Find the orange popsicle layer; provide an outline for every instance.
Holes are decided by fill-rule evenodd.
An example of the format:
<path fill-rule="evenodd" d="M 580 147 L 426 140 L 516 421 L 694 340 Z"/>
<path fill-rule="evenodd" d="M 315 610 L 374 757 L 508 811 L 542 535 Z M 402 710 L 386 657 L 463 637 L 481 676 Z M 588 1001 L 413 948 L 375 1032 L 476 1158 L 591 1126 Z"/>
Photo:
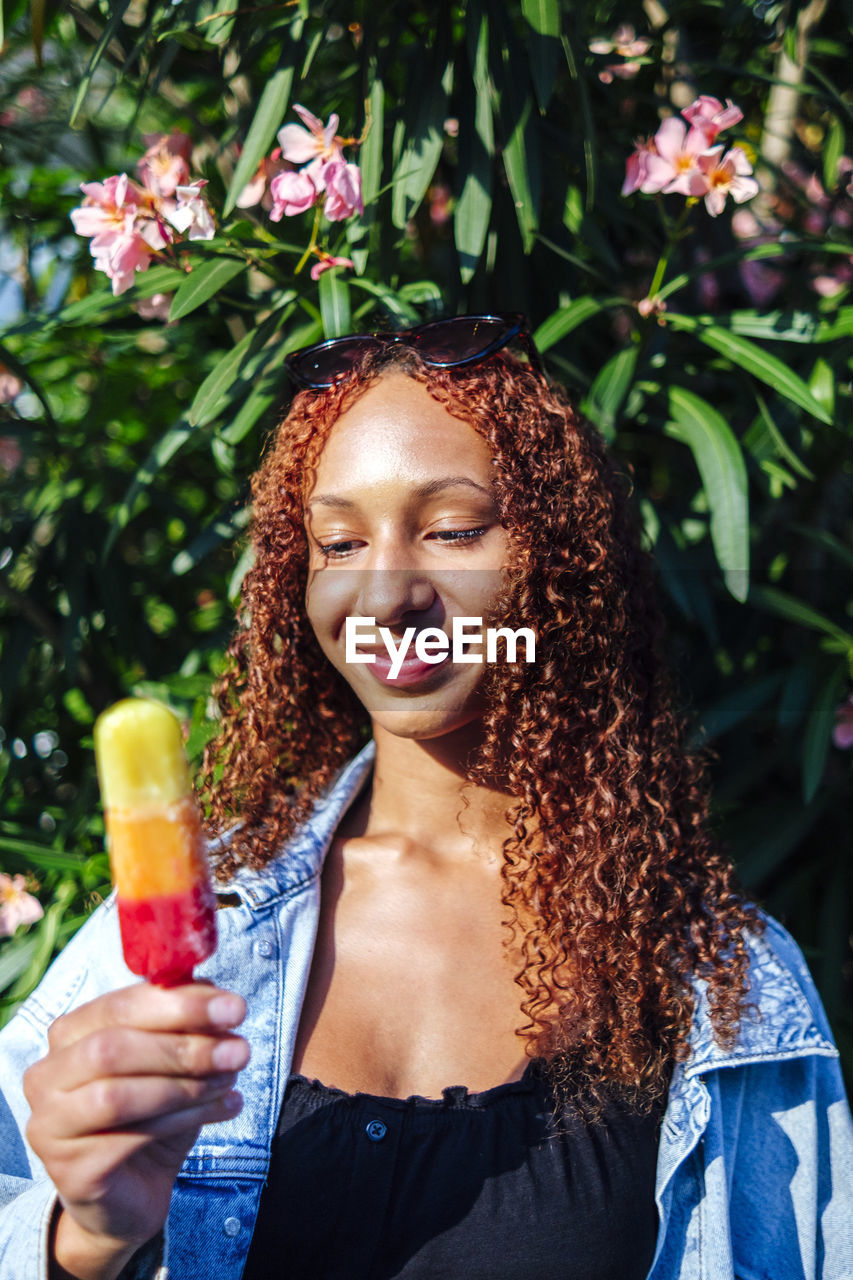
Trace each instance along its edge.
<path fill-rule="evenodd" d="M 190 796 L 161 810 L 143 809 L 107 809 L 105 814 L 110 843 L 111 866 L 119 894 L 126 899 L 138 899 L 189 890 L 199 881 L 207 878 L 206 850 L 196 805 Z"/>

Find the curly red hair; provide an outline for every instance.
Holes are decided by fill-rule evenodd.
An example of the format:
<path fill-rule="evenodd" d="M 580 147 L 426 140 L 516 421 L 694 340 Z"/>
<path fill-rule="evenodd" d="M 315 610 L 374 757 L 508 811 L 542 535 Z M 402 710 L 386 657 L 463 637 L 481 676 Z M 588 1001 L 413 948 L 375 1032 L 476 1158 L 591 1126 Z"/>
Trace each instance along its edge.
<path fill-rule="evenodd" d="M 528 1054 L 548 1058 L 556 1086 L 599 1096 L 603 1084 L 620 1087 L 646 1106 L 663 1097 L 673 1061 L 685 1060 L 694 1001 L 690 975 L 706 980 L 713 1030 L 722 1045 L 734 1040 L 748 987 L 745 930 L 761 931 L 762 918 L 737 890 L 733 869 L 708 832 L 707 757 L 684 749 L 686 728 L 661 651 L 662 619 L 655 603 L 653 568 L 629 501 L 630 483 L 609 458 L 599 434 L 574 411 L 564 391 L 504 352 L 472 368 L 442 370 L 426 366 L 405 347 L 366 356 L 348 378 L 328 390 L 299 393 L 252 482 L 254 565 L 244 580 L 241 625 L 229 649 L 231 661 L 217 691 L 222 723 L 205 756 L 202 782 L 213 830 L 242 822 L 218 871 L 224 878 L 242 864 L 257 868 L 274 858 L 345 762 L 370 736 L 368 715 L 316 644 L 304 607 L 308 551 L 302 516 L 303 496 L 326 439 L 337 418 L 391 365 L 424 385 L 436 401 L 483 436 L 494 457 L 494 494 L 513 552 L 494 621 L 513 628 L 520 617 L 536 633 L 536 663 L 494 664 L 484 670 L 487 709 L 482 747 L 469 769 L 470 781 L 498 785 L 513 798 L 502 875 L 507 924 L 524 958 L 518 976 Z"/>

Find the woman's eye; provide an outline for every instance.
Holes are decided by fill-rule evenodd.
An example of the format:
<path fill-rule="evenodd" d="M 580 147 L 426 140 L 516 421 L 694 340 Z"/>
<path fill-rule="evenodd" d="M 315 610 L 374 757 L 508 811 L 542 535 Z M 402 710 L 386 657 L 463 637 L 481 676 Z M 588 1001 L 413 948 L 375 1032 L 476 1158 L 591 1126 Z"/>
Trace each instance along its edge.
<path fill-rule="evenodd" d="M 452 543 L 463 543 L 473 541 L 481 537 L 487 532 L 487 528 L 485 526 L 468 529 L 456 530 L 440 530 L 435 532 L 430 536 L 443 542 Z"/>
<path fill-rule="evenodd" d="M 359 545 L 355 540 L 346 540 L 342 541 L 329 543 L 318 543 L 317 548 L 320 554 L 326 559 L 339 558 L 351 554 L 352 550 Z"/>

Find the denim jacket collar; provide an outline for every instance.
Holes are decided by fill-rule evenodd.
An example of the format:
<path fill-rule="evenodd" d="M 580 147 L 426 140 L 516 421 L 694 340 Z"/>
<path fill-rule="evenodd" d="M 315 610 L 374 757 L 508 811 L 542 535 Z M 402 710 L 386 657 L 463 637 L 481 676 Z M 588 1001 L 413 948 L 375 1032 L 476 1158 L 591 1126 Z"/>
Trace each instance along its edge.
<path fill-rule="evenodd" d="M 256 910 L 268 907 L 276 900 L 289 894 L 318 875 L 338 825 L 362 788 L 373 767 L 375 755 L 375 744 L 372 739 L 343 769 L 324 796 L 318 801 L 310 819 L 291 837 L 278 856 L 259 871 L 241 867 L 229 881 L 216 885 L 217 892 L 223 895 L 237 894 L 250 909 Z M 217 849 L 227 844 L 231 832 L 227 832 L 209 846 L 215 861 Z"/>

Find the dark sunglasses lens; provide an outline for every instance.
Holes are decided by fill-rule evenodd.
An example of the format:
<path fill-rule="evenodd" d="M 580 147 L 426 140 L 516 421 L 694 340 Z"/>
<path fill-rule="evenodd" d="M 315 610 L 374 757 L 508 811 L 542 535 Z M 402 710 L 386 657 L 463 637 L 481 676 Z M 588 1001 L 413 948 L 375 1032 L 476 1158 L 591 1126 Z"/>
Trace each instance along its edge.
<path fill-rule="evenodd" d="M 500 318 L 459 317 L 425 326 L 410 342 L 424 358 L 435 363 L 451 365 L 475 358 L 510 332 L 510 325 Z"/>
<path fill-rule="evenodd" d="M 309 385 L 318 386 L 330 385 L 348 372 L 368 348 L 378 346 L 376 342 L 369 338 L 343 339 L 297 353 L 290 359 L 290 368 L 293 373 Z"/>

